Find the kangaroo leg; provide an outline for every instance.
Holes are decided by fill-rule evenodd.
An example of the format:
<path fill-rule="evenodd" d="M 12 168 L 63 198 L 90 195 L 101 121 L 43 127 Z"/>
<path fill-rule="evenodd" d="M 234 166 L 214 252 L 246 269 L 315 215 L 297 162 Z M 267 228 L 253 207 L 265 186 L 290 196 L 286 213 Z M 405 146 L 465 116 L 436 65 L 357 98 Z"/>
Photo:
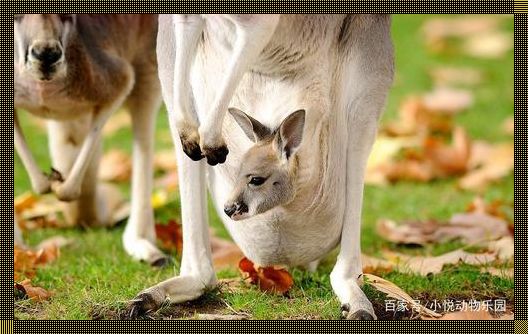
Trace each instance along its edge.
<path fill-rule="evenodd" d="M 38 194 L 43 194 L 51 191 L 51 187 L 50 182 L 48 178 L 41 170 L 38 166 L 27 144 L 18 120 L 17 111 L 14 109 L 14 142 L 16 150 L 29 176 L 33 191 Z"/>
<path fill-rule="evenodd" d="M 160 65 L 160 76 L 173 75 L 173 84 L 169 89 L 173 90 L 171 103 L 173 106 L 171 114 L 169 116 L 174 119 L 175 125 L 178 131 L 184 152 L 193 160 L 196 161 L 202 160 L 203 156 L 199 146 L 199 138 L 198 129 L 199 123 L 195 108 L 191 86 L 190 77 L 191 68 L 196 52 L 196 48 L 204 27 L 204 20 L 198 15 L 172 15 L 172 23 L 169 15 L 162 15 L 165 17 L 160 17 L 159 26 L 158 61 Z"/>
<path fill-rule="evenodd" d="M 173 139 L 176 144 L 179 179 L 183 181 L 179 183 L 181 203 L 181 210 L 183 234 L 183 248 L 181 268 L 179 276 L 169 279 L 143 291 L 133 300 L 131 314 L 136 316 L 150 310 L 156 310 L 166 299 L 172 303 L 179 303 L 199 298 L 207 289 L 215 286 L 217 281 L 213 267 L 207 222 L 207 213 L 205 171 L 204 162 L 199 162 L 198 166 L 184 155 L 178 133 L 173 132 Z"/>
<path fill-rule="evenodd" d="M 93 114 L 91 126 L 82 144 L 81 148 L 68 176 L 63 180 L 57 180 L 53 181 L 51 186 L 53 191 L 61 201 L 72 201 L 78 199 L 81 193 L 81 187 L 87 170 L 94 154 L 97 150 L 101 137 L 101 133 L 104 126 L 109 118 L 124 102 L 131 90 L 134 82 L 134 76 L 130 67 L 123 63 L 126 73 L 126 81 L 124 85 L 118 93 L 114 100 L 107 104 L 103 105 L 97 110 Z"/>
<path fill-rule="evenodd" d="M 225 162 L 228 152 L 224 139 L 222 137 L 222 131 L 223 123 L 229 104 L 242 77 L 252 63 L 254 63 L 271 38 L 279 22 L 280 15 L 228 15 L 226 18 L 232 21 L 236 28 L 236 38 L 231 57 L 226 69 L 226 74 L 219 87 L 210 111 L 206 116 L 199 128 L 200 142 L 200 146 L 203 153 L 206 156 L 208 164 L 215 165 Z"/>
<path fill-rule="evenodd" d="M 127 102 L 131 114 L 133 131 L 133 169 L 131 203 L 131 213 L 123 237 L 123 242 L 125 249 L 134 259 L 147 262 L 155 266 L 161 266 L 167 263 L 167 258 L 155 245 L 156 240 L 154 220 L 154 214 L 151 202 L 153 171 L 154 135 L 156 116 L 160 106 L 161 98 L 155 66 L 147 64 L 140 67 L 138 71 L 135 88 Z"/>
<path fill-rule="evenodd" d="M 348 319 L 365 320 L 373 320 L 375 315 L 372 305 L 363 292 L 360 287 L 362 283 L 361 244 L 360 234 L 361 230 L 361 212 L 363 195 L 364 173 L 368 156 L 376 134 L 376 119 L 368 123 L 355 128 L 349 134 L 347 154 L 346 208 L 341 241 L 341 246 L 336 265 L 331 274 L 331 283 L 334 290 L 342 304 L 342 308 Z"/>
<path fill-rule="evenodd" d="M 213 268 L 207 221 L 207 212 L 205 176 L 205 166 L 203 162 L 196 164 L 185 156 L 177 127 L 175 118 L 169 117 L 172 135 L 176 150 L 179 179 L 185 181 L 179 183 L 180 191 L 183 232 L 183 250 L 181 267 L 179 276 L 169 279 L 143 291 L 132 302 L 130 314 L 134 317 L 147 311 L 157 309 L 167 298 L 170 302 L 177 303 L 192 300 L 201 296 L 207 288 L 216 285 L 216 276 Z M 173 93 L 174 67 L 162 65 L 159 69 L 163 96 L 170 116 L 173 112 Z M 168 18 L 163 14 L 160 18 L 160 34 L 171 34 L 166 25 Z M 170 53 L 174 51 L 175 45 L 165 45 L 166 51 Z M 161 43 L 166 43 L 167 39 L 161 37 L 158 41 L 158 51 Z M 165 71 L 172 71 L 166 74 Z"/>
<path fill-rule="evenodd" d="M 79 154 L 83 142 L 90 129 L 92 118 L 91 114 L 71 121 L 47 121 L 50 153 L 53 166 L 63 177 L 70 177 L 72 168 Z M 97 143 L 91 160 L 87 162 L 87 166 L 85 176 L 81 181 L 81 187 L 78 199 L 67 203 L 65 212 L 66 220 L 76 225 L 85 226 L 95 226 L 107 223 L 102 221 L 105 216 L 105 203 L 98 202 L 97 193 L 97 176 L 99 160 L 101 155 L 102 148 L 100 143 Z"/>

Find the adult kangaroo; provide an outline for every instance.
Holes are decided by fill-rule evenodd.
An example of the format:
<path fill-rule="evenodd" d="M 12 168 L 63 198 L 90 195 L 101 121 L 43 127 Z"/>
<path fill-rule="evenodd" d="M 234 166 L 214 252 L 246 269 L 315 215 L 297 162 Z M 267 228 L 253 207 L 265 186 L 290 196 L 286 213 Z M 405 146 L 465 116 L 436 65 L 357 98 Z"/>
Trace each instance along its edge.
<path fill-rule="evenodd" d="M 136 259 L 159 265 L 165 263 L 165 256 L 154 246 L 155 238 L 153 210 L 150 203 L 152 183 L 153 137 L 156 115 L 161 103 L 161 96 L 155 52 L 158 21 L 156 15 L 127 15 L 17 14 L 14 19 L 15 42 L 14 59 L 15 113 L 14 117 L 15 147 L 29 175 L 33 189 L 37 194 L 52 192 L 62 201 L 71 201 L 67 214 L 77 224 L 90 226 L 105 225 L 109 217 L 105 210 L 105 200 L 97 186 L 97 173 L 101 150 L 101 130 L 110 116 L 121 106 L 127 107 L 131 115 L 134 139 L 131 213 L 123 239 L 126 251 Z M 50 151 L 54 170 L 52 177 L 45 174 L 38 167 L 26 143 L 17 116 L 17 109 L 22 109 L 47 120 Z"/>
<path fill-rule="evenodd" d="M 365 167 L 377 130 L 377 126 L 393 76 L 393 52 L 390 34 L 390 17 L 386 15 L 161 15 L 157 50 L 162 91 L 168 110 L 179 166 L 183 235 L 183 253 L 180 275 L 145 290 L 132 303 L 134 314 L 155 308 L 167 299 L 175 303 L 197 298 L 217 282 L 212 264 L 207 225 L 206 181 L 218 212 L 233 238 L 249 259 L 262 266 L 277 265 L 314 267 L 321 258 L 340 244 L 340 252 L 331 275 L 331 283 L 348 319 L 375 319 L 373 307 L 360 288 L 362 273 L 360 243 L 360 226 Z M 225 117 L 229 109 L 231 117 Z"/>

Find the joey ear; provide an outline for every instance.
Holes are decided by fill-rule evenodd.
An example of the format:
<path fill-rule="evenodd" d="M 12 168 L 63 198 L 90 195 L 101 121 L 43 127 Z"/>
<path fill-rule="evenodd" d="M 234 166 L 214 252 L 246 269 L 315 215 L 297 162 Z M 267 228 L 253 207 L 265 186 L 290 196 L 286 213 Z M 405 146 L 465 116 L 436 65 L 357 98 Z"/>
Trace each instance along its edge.
<path fill-rule="evenodd" d="M 281 124 L 279 130 L 277 134 L 277 145 L 280 152 L 281 156 L 285 156 L 287 160 L 295 153 L 301 144 L 303 137 L 305 121 L 305 117 L 306 113 L 305 110 L 297 110 L 288 116 Z"/>
<path fill-rule="evenodd" d="M 228 110 L 238 124 L 250 140 L 256 143 L 257 142 L 263 140 L 271 135 L 271 130 L 257 120 L 248 115 L 242 111 L 236 108 L 229 108 Z"/>

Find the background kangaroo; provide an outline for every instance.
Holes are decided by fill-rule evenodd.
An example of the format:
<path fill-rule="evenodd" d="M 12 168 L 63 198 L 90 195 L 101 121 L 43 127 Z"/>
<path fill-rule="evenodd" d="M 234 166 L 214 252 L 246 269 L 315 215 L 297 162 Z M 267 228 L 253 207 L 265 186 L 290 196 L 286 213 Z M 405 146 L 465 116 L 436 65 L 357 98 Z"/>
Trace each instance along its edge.
<path fill-rule="evenodd" d="M 361 276 L 360 225 L 365 165 L 376 135 L 377 126 L 393 76 L 393 53 L 390 35 L 390 17 L 385 15 L 161 15 L 157 48 L 160 77 L 178 158 L 183 230 L 183 253 L 180 275 L 143 291 L 132 303 L 132 315 L 159 307 L 167 299 L 176 303 L 197 298 L 216 283 L 208 237 L 206 195 L 206 181 L 217 209 L 233 238 L 249 259 L 260 265 L 315 266 L 316 262 L 339 244 L 341 249 L 331 276 L 331 284 L 348 319 L 374 319 L 373 307 L 360 288 Z M 225 117 L 230 106 L 233 117 Z M 207 167 L 202 157 L 215 168 Z"/>
<path fill-rule="evenodd" d="M 53 166 L 58 172 L 51 178 L 39 169 L 26 143 L 15 111 L 15 147 L 29 175 L 35 193 L 54 192 L 60 200 L 71 201 L 68 214 L 79 224 L 93 226 L 107 223 L 104 209 L 105 200 L 97 190 L 97 173 L 101 149 L 100 140 L 102 128 L 113 112 L 124 105 L 129 109 L 133 123 L 134 145 L 133 150 L 132 211 L 123 239 L 126 251 L 136 259 L 159 265 L 165 263 L 165 257 L 154 245 L 155 239 L 153 211 L 150 202 L 152 182 L 153 136 L 156 114 L 161 102 L 161 98 L 155 53 L 155 44 L 157 29 L 157 15 L 85 15 L 63 14 L 17 14 L 14 20 L 15 41 L 14 62 L 15 109 L 22 109 L 47 119 L 50 150 Z"/>

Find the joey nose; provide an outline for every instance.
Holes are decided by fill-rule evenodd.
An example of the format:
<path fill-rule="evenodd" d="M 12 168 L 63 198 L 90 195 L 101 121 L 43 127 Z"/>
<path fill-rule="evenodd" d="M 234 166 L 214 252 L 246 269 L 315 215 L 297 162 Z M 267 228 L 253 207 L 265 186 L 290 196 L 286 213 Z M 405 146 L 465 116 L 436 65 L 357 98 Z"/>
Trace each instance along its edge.
<path fill-rule="evenodd" d="M 232 204 L 234 205 L 229 205 L 225 206 L 224 211 L 227 216 L 230 217 L 236 212 L 236 205 Z"/>

